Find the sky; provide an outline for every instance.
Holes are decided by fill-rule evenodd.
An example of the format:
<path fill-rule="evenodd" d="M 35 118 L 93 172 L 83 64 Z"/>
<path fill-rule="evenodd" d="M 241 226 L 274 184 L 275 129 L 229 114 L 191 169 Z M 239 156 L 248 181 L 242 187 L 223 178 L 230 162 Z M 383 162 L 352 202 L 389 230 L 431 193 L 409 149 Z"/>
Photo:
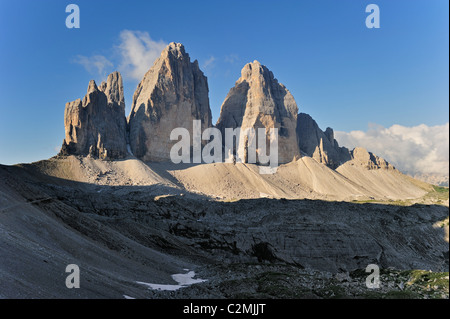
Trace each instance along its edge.
<path fill-rule="evenodd" d="M 140 80 L 169 42 L 182 42 L 192 61 L 198 59 L 201 69 L 208 78 L 210 103 L 214 124 L 219 117 L 221 104 L 246 63 L 257 60 L 268 67 L 293 95 L 301 112 L 310 114 L 322 129 L 332 127 L 347 144 L 362 143 L 370 150 L 374 130 L 388 132 L 392 129 L 405 141 L 418 132 L 428 132 L 422 139 L 436 137 L 429 131 L 449 129 L 449 4 L 447 0 L 370 0 L 317 0 L 287 1 L 244 0 L 214 1 L 80 1 L 44 0 L 38 1 L 0 0 L 0 164 L 10 164 L 40 160 L 57 154 L 64 138 L 64 103 L 84 97 L 90 78 L 99 84 L 111 71 L 120 70 L 124 79 L 126 115 L 130 112 L 133 93 Z M 80 28 L 66 28 L 66 5 L 76 3 L 80 10 Z M 380 10 L 380 28 L 367 28 L 365 22 L 368 15 L 365 10 L 369 3 L 376 3 Z M 409 157 L 414 152 L 411 148 L 397 152 L 393 158 Z M 448 173 L 448 155 L 437 160 L 447 162 L 446 169 Z M 387 134 L 378 134 L 378 143 Z M 394 130 L 400 125 L 404 130 Z M 445 144 L 448 152 L 448 136 Z"/>

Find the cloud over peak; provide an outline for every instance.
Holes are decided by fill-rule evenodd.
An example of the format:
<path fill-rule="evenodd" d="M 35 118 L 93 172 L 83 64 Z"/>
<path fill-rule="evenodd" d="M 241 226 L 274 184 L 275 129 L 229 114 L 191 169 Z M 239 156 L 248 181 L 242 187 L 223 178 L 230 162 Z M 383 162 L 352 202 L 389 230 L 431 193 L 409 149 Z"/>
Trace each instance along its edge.
<path fill-rule="evenodd" d="M 203 61 L 202 68 L 206 71 L 207 71 L 214 67 L 216 59 L 214 56 L 210 56 L 204 63 Z"/>
<path fill-rule="evenodd" d="M 161 40 L 157 41 L 152 40 L 148 32 L 124 30 L 119 33 L 119 43 L 111 49 L 112 55 L 108 57 L 101 55 L 95 55 L 89 56 L 77 55 L 72 61 L 83 66 L 89 73 L 98 75 L 102 78 L 105 78 L 107 74 L 116 68 L 121 72 L 124 78 L 140 81 L 144 75 L 150 68 L 154 62 L 160 55 L 163 49 L 169 44 Z"/>
<path fill-rule="evenodd" d="M 81 65 L 91 74 L 97 74 L 104 78 L 113 66 L 113 63 L 104 56 L 102 55 L 94 55 L 90 57 L 85 56 L 81 55 L 77 55 L 72 61 Z"/>
<path fill-rule="evenodd" d="M 140 81 L 153 64 L 153 63 L 160 55 L 163 49 L 169 44 L 161 40 L 157 41 L 152 40 L 148 32 L 124 30 L 119 34 L 120 43 L 117 48 L 118 48 L 120 54 L 121 60 L 119 64 L 119 69 L 126 77 L 130 77 L 132 79 Z"/>
<path fill-rule="evenodd" d="M 423 124 L 412 127 L 408 127 L 396 124 L 388 128 L 382 126 L 377 124 L 370 124 L 367 132 L 359 131 L 344 132 L 338 131 L 335 132 L 335 136 L 340 145 L 352 148 L 359 146 L 364 147 L 375 154 L 384 158 L 395 166 L 401 171 L 412 175 L 421 174 L 433 174 L 443 176 L 449 176 L 449 125 L 448 121 L 445 125 L 429 126 Z"/>

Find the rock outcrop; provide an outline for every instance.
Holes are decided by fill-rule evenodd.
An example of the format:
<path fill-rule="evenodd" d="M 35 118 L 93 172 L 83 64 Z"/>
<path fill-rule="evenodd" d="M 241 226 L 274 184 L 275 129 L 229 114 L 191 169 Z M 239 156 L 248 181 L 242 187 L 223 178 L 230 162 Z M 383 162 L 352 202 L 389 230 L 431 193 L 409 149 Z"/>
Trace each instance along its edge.
<path fill-rule="evenodd" d="M 162 52 L 160 57 L 158 58 L 139 84 L 134 94 L 131 112 L 128 118 L 130 147 L 134 155 L 144 161 L 170 161 L 170 150 L 177 141 L 170 140 L 170 133 L 175 128 L 184 128 L 188 130 L 192 139 L 193 120 L 201 120 L 201 130 L 211 127 L 212 118 L 209 103 L 207 78 L 199 68 L 197 60 L 192 63 L 182 44 L 176 43 L 170 43 Z"/>
<path fill-rule="evenodd" d="M 225 128 L 235 128 L 240 127 L 244 130 L 248 128 L 278 128 L 279 139 L 278 140 L 278 163 L 284 163 L 289 162 L 300 155 L 296 133 L 297 117 L 298 107 L 292 95 L 283 84 L 279 83 L 272 73 L 266 66 L 262 65 L 257 61 L 245 65 L 241 72 L 241 76 L 227 95 L 221 107 L 220 117 L 217 123 L 217 128 L 219 128 L 224 136 L 225 132 Z M 261 148 L 257 146 L 257 154 Z"/>
<path fill-rule="evenodd" d="M 300 151 L 313 158 L 320 163 L 322 163 L 334 169 L 338 167 L 341 164 L 351 159 L 350 151 L 344 147 L 340 147 L 338 143 L 334 138 L 334 130 L 328 127 L 324 133 L 319 127 L 315 121 L 310 115 L 303 113 L 299 113 L 297 119 L 297 132 Z"/>
<path fill-rule="evenodd" d="M 86 96 L 82 99 L 78 99 L 72 102 L 66 103 L 64 116 L 65 132 L 65 138 L 59 155 L 80 155 L 97 157 L 103 159 L 113 159 L 122 158 L 127 155 L 125 107 L 122 78 L 119 72 L 113 72 L 108 77 L 106 82 L 102 82 L 98 88 L 94 80 L 90 80 Z"/>
<path fill-rule="evenodd" d="M 389 163 L 382 158 L 372 153 L 361 147 L 356 147 L 351 151 L 351 155 L 354 163 L 358 164 L 369 170 L 378 169 L 395 169 L 394 166 Z"/>

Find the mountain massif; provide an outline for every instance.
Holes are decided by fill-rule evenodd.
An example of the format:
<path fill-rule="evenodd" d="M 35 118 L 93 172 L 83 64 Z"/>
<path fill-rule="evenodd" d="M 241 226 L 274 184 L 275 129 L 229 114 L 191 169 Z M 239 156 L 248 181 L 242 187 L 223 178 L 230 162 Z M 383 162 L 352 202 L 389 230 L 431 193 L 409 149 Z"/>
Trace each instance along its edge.
<path fill-rule="evenodd" d="M 90 80 L 85 97 L 66 104 L 64 114 L 65 136 L 59 155 L 46 160 L 10 166 L 0 165 L 0 298 L 340 298 L 379 298 L 401 296 L 420 298 L 448 298 L 448 191 L 406 176 L 383 159 L 363 148 L 349 149 L 339 146 L 330 127 L 323 132 L 310 116 L 300 112 L 293 96 L 268 68 L 257 61 L 246 64 L 223 102 L 218 122 L 213 126 L 208 94 L 208 82 L 197 61 L 192 62 L 183 45 L 172 43 L 167 46 L 136 88 L 130 114 L 126 117 L 123 85 L 120 73 L 113 71 L 99 86 Z M 185 163 L 175 164 L 170 159 L 171 148 L 178 141 L 169 139 L 173 128 L 184 128 L 189 134 L 191 147 L 195 142 L 193 121 L 199 121 L 201 131 L 214 127 L 224 134 L 226 129 L 278 129 L 279 168 L 271 174 L 260 174 L 261 163 L 236 162 Z M 381 268 L 382 287 L 375 291 L 366 287 L 366 266 L 374 264 Z M 78 264 L 81 274 L 81 288 L 67 289 L 65 267 Z M 174 285 L 177 278 L 183 278 L 182 285 Z M 263 152 L 262 145 L 257 144 L 256 152 Z"/>
<path fill-rule="evenodd" d="M 130 152 L 139 159 L 148 162 L 170 162 L 170 151 L 176 141 L 170 139 L 170 133 L 175 128 L 185 128 L 193 137 L 193 120 L 201 120 L 201 132 L 213 126 L 209 102 L 207 78 L 199 68 L 197 60 L 192 63 L 183 45 L 179 43 L 170 43 L 163 51 L 137 87 L 133 97 L 131 112 L 125 120 L 125 105 L 121 75 L 117 72 L 110 74 L 106 82 L 97 87 L 94 81 L 89 82 L 87 94 L 84 98 L 66 104 L 64 119 L 66 136 L 59 155 L 89 155 L 102 159 L 119 159 L 127 156 L 127 145 Z M 294 98 L 287 88 L 277 80 L 269 69 L 257 61 L 245 65 L 241 72 L 241 76 L 224 100 L 216 127 L 225 135 L 225 128 L 257 129 L 265 128 L 267 132 L 271 128 L 278 128 L 278 163 L 286 163 L 297 160 L 302 156 L 307 156 L 333 169 L 354 158 L 359 158 L 358 150 L 351 151 L 344 147 L 339 147 L 332 129 L 328 128 L 323 132 L 309 115 L 298 112 L 298 107 Z M 394 168 L 369 152 L 367 168 Z M 257 153 L 261 151 L 259 144 L 256 148 Z"/>

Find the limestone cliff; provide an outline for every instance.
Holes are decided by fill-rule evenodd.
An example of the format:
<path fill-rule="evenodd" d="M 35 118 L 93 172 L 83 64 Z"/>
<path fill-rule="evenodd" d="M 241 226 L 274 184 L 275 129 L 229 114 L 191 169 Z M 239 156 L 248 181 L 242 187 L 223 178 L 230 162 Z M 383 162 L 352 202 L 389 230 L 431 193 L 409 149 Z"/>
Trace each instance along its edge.
<path fill-rule="evenodd" d="M 283 84 L 279 83 L 272 73 L 266 66 L 262 65 L 257 61 L 245 65 L 241 72 L 241 76 L 235 84 L 230 90 L 221 107 L 220 117 L 218 121 L 217 126 L 224 136 L 225 128 L 235 128 L 240 127 L 244 130 L 248 128 L 278 128 L 279 137 L 278 144 L 278 159 L 279 163 L 284 163 L 289 162 L 299 156 L 299 151 L 296 133 L 297 117 L 298 107 L 292 95 Z M 257 152 L 261 149 L 258 145 Z"/>
<path fill-rule="evenodd" d="M 126 138 L 126 130 L 125 107 L 122 78 L 119 72 L 113 72 L 108 77 L 106 82 L 102 82 L 99 88 L 94 81 L 90 80 L 87 93 L 83 100 L 79 99 L 72 102 L 66 103 L 64 116 L 65 132 L 65 138 L 60 153 L 62 155 L 88 155 L 104 159 L 113 159 L 122 158 L 127 155 Z"/>
<path fill-rule="evenodd" d="M 324 133 L 319 127 L 315 121 L 310 115 L 303 113 L 299 113 L 297 119 L 297 132 L 300 151 L 313 158 L 317 161 L 326 165 L 332 168 L 336 168 L 341 164 L 351 159 L 350 151 L 344 147 L 340 147 L 338 143 L 334 138 L 334 130 L 328 127 Z"/>
<path fill-rule="evenodd" d="M 170 134 L 173 129 L 178 127 L 187 129 L 192 139 L 193 120 L 201 120 L 201 131 L 211 126 L 211 113 L 209 102 L 207 78 L 199 68 L 197 60 L 191 63 L 189 55 L 185 52 L 184 45 L 177 43 L 170 43 L 162 52 L 160 57 L 156 60 L 151 68 L 145 75 L 134 93 L 131 112 L 128 118 L 130 146 L 132 151 L 135 156 L 145 161 L 170 161 L 170 149 L 177 141 L 170 141 Z"/>

